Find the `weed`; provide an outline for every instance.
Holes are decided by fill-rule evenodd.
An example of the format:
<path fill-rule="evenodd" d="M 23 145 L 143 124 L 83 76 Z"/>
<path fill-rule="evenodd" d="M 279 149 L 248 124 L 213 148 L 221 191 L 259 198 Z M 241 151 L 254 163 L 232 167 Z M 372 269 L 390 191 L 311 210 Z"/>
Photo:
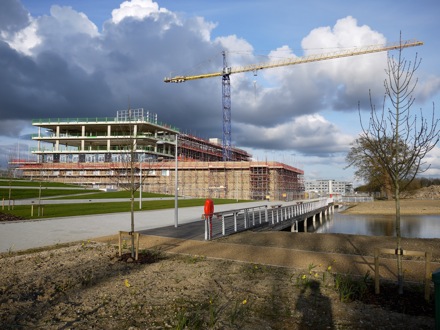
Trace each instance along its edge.
<path fill-rule="evenodd" d="M 155 248 L 157 249 L 147 250 L 142 250 L 141 254 L 149 255 L 150 257 L 153 261 L 154 262 L 164 259 L 165 257 L 164 252 L 159 249 Z"/>
<path fill-rule="evenodd" d="M 11 246 L 7 249 L 7 253 L 9 256 L 14 254 L 13 250 L 14 246 L 13 244 L 12 246 Z"/>
<path fill-rule="evenodd" d="M 266 271 L 266 267 L 264 265 L 252 264 L 246 264 L 245 266 L 244 264 L 243 272 L 248 274 L 253 275 L 261 273 L 263 273 Z"/>
<path fill-rule="evenodd" d="M 204 256 L 200 256 L 196 255 L 192 256 L 192 255 L 184 259 L 185 262 L 191 264 L 195 264 L 202 261 L 206 260 L 206 257 Z"/>
<path fill-rule="evenodd" d="M 368 289 L 368 285 L 371 280 L 369 271 L 367 271 L 363 278 L 359 279 L 350 274 L 335 274 L 335 290 L 339 293 L 340 301 L 345 302 L 349 302 L 357 299 L 361 300 L 364 296 Z"/>
<path fill-rule="evenodd" d="M 184 308 L 179 310 L 176 316 L 175 328 L 176 330 L 191 329 L 204 329 L 203 325 L 204 325 L 202 312 L 200 306 L 194 306 L 188 309 Z"/>
<path fill-rule="evenodd" d="M 125 239 L 124 238 L 122 246 L 122 250 L 126 250 L 128 247 L 127 240 Z"/>
<path fill-rule="evenodd" d="M 62 281 L 61 282 L 56 284 L 55 287 L 55 291 L 58 292 L 64 293 L 68 291 L 68 290 L 74 286 L 74 284 L 70 279 L 66 279 Z"/>
<path fill-rule="evenodd" d="M 217 328 L 222 314 L 228 318 L 231 327 L 235 328 L 239 327 L 245 319 L 249 304 L 248 299 L 239 300 L 234 302 L 228 301 L 223 304 L 219 303 L 218 295 L 208 297 L 210 299 L 201 303 L 197 302 L 180 301 L 179 305 L 184 306 L 178 309 L 175 321 L 171 323 L 175 324 L 175 329 L 210 329 Z M 228 310 L 227 308 L 232 304 L 230 303 L 234 303 L 232 307 Z"/>
<path fill-rule="evenodd" d="M 81 285 L 87 287 L 85 286 L 89 286 L 93 284 L 95 280 L 95 277 L 93 271 L 89 270 L 88 270 L 81 274 L 80 279 Z"/>
<path fill-rule="evenodd" d="M 235 304 L 229 315 L 229 320 L 231 327 L 237 326 L 238 328 L 240 322 L 238 321 L 244 321 L 244 317 L 247 311 L 248 300 L 244 299 L 243 301 L 235 301 Z"/>
<path fill-rule="evenodd" d="M 91 249 L 92 247 L 90 245 L 91 241 L 89 240 L 85 241 L 82 241 L 81 244 L 81 248 L 84 249 Z"/>
<path fill-rule="evenodd" d="M 209 327 L 213 327 L 216 323 L 218 321 L 219 311 L 221 310 L 219 310 L 216 297 L 210 297 L 209 302 L 209 309 L 208 307 L 209 313 L 209 319 L 208 323 Z"/>

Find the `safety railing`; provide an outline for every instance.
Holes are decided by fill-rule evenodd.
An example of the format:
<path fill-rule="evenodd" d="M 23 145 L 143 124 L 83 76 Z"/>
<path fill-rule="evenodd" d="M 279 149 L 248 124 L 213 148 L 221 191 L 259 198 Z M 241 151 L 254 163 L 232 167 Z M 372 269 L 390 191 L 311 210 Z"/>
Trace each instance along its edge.
<path fill-rule="evenodd" d="M 276 205 L 263 205 L 254 207 L 230 210 L 226 211 L 213 213 L 212 217 L 205 216 L 205 240 L 209 240 L 226 236 L 253 228 L 264 226 L 273 226 L 280 223 L 322 208 L 334 201 L 330 199 L 325 198 L 317 200 L 297 203 L 284 206 L 282 204 Z"/>

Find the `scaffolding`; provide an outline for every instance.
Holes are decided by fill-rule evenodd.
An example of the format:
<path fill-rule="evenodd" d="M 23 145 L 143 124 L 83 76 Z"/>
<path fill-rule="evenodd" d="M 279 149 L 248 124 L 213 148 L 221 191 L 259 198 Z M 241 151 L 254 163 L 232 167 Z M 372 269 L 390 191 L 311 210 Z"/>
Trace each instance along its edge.
<path fill-rule="evenodd" d="M 250 168 L 250 182 L 252 194 L 250 199 L 259 200 L 263 200 L 270 199 L 270 182 L 271 182 L 269 166 L 263 163 L 264 164 L 256 164 Z"/>
<path fill-rule="evenodd" d="M 38 134 L 32 138 L 38 142 L 38 148 L 32 152 L 40 157 L 37 163 L 19 163 L 24 177 L 39 180 L 55 181 L 89 186 L 100 189 L 121 189 L 128 184 L 133 169 L 136 184 L 147 192 L 174 195 L 176 180 L 176 160 L 178 164 L 178 195 L 199 198 L 217 198 L 263 200 L 267 199 L 290 200 L 302 198 L 304 192 L 303 171 L 278 162 L 252 162 L 250 154 L 241 149 L 232 147 L 229 151 L 232 161 L 224 162 L 222 146 L 216 139 L 205 140 L 191 135 L 182 133 L 168 125 L 157 123 L 157 115 L 141 108 L 118 111 L 115 118 L 88 118 L 44 119 L 33 121 L 33 125 L 38 127 Z M 48 131 L 48 135 L 41 132 Z"/>
<path fill-rule="evenodd" d="M 304 198 L 304 183 L 302 171 L 284 164 L 276 162 L 214 162 L 178 161 L 178 193 L 181 197 L 204 198 L 216 198 L 262 200 L 295 200 Z M 21 169 L 24 177 L 31 178 L 35 180 L 52 181 L 76 184 L 101 189 L 121 189 L 123 182 L 127 182 L 130 173 L 130 169 L 127 163 L 120 162 L 104 163 L 46 163 L 21 165 Z M 159 161 L 151 159 L 147 161 L 133 163 L 135 171 L 135 181 L 137 185 L 141 185 L 144 192 L 156 193 L 173 195 L 175 190 L 175 161 Z"/>

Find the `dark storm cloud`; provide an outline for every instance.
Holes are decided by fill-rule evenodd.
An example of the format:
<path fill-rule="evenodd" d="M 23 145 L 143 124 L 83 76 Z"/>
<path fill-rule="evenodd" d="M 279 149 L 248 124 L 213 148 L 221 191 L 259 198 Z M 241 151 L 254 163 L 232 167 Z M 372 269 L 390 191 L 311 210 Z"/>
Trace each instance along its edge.
<path fill-rule="evenodd" d="M 14 12 L 22 29 L 0 41 L 0 111 L 5 119 L 27 121 L 37 118 L 92 117 L 113 117 L 117 110 L 142 107 L 158 114 L 159 121 L 178 127 L 182 131 L 205 138 L 222 136 L 222 104 L 221 77 L 190 81 L 180 84 L 165 84 L 163 80 L 165 76 L 202 74 L 222 70 L 222 49 L 245 49 L 251 53 L 242 58 L 232 57 L 242 65 L 260 62 L 252 55 L 252 45 L 234 35 L 212 40 L 209 34 L 215 25 L 199 17 L 184 18 L 166 10 L 160 10 L 153 2 L 133 2 L 132 5 L 152 4 L 142 17 L 137 15 L 146 9 L 139 8 L 130 12 L 120 6 L 118 19 L 105 22 L 101 32 L 85 15 L 67 7 L 52 6 L 50 15 L 26 20 L 26 13 L 19 5 Z M 300 127 L 317 125 L 315 114 L 324 109 L 335 109 L 345 111 L 356 111 L 359 94 L 365 95 L 376 71 L 374 62 L 361 66 L 333 62 L 323 66 L 313 64 L 272 70 L 255 78 L 250 74 L 231 76 L 232 100 L 232 133 L 235 145 L 253 148 L 292 148 L 306 153 L 337 152 L 349 143 L 349 137 L 340 140 L 338 128 L 322 118 L 318 120 L 321 130 L 312 137 Z M 6 127 L 2 121 L 0 135 L 5 135 Z M 10 9 L 18 2 L 8 1 Z M 352 78 L 353 71 L 358 78 L 355 84 Z M 351 20 L 350 31 L 356 33 Z M 315 32 L 312 40 L 319 39 Z M 338 93 L 336 86 L 342 86 Z"/>
<path fill-rule="evenodd" d="M 2 0 L 0 6 L 0 30 L 5 32 L 10 33 L 18 31 L 25 27 L 29 24 L 29 16 L 27 11 L 18 0 Z"/>
<path fill-rule="evenodd" d="M 57 54 L 49 52 L 40 53 L 36 58 L 31 58 L 18 53 L 3 42 L 0 42 L 0 74 L 2 78 L 0 82 L 0 108 L 4 119 L 19 119 L 23 120 L 37 118 L 83 116 L 90 114 L 90 109 L 98 109 L 112 106 L 111 94 L 102 73 L 96 72 L 89 74 L 79 67 L 71 64 Z"/>

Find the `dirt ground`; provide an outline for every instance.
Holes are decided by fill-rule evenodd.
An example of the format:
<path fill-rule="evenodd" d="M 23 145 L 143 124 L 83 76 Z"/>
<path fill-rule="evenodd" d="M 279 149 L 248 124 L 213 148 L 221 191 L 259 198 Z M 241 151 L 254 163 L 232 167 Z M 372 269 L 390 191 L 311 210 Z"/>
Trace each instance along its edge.
<path fill-rule="evenodd" d="M 126 254 L 120 259 L 114 237 L 104 238 L 20 254 L 9 253 L 0 255 L 0 329 L 244 329 L 433 329 L 435 324 L 432 294 L 430 302 L 424 302 L 421 281 L 406 285 L 404 296 L 396 297 L 395 282 L 381 281 L 381 294 L 377 296 L 371 293 L 371 280 L 365 272 L 360 278 L 349 272 L 342 274 L 337 271 L 339 258 L 371 258 L 374 247 L 393 245 L 388 238 L 330 234 L 272 232 L 268 233 L 247 232 L 214 242 L 182 242 L 149 236 L 142 237 L 140 261 L 136 262 Z M 432 252 L 435 264 L 440 261 L 440 239 L 413 239 L 405 241 L 405 248 Z M 349 212 L 361 212 L 362 205 L 351 208 Z M 420 209 L 429 207 L 424 202 L 417 204 Z M 219 257 L 212 257 L 209 253 L 213 248 Z M 318 262 L 316 256 L 325 256 L 324 262 Z M 293 257 L 288 252 L 300 257 L 291 264 Z M 417 267 L 424 267 L 421 260 Z M 266 251 L 262 259 L 260 251 Z M 432 203 L 433 210 L 439 207 Z"/>
<path fill-rule="evenodd" d="M 401 211 L 400 211 L 402 215 L 440 215 L 440 199 L 401 199 Z M 378 201 L 363 203 L 354 204 L 355 207 L 350 208 L 343 213 L 352 214 L 375 214 L 382 215 L 395 214 L 395 201 L 393 200 L 391 201 Z"/>

